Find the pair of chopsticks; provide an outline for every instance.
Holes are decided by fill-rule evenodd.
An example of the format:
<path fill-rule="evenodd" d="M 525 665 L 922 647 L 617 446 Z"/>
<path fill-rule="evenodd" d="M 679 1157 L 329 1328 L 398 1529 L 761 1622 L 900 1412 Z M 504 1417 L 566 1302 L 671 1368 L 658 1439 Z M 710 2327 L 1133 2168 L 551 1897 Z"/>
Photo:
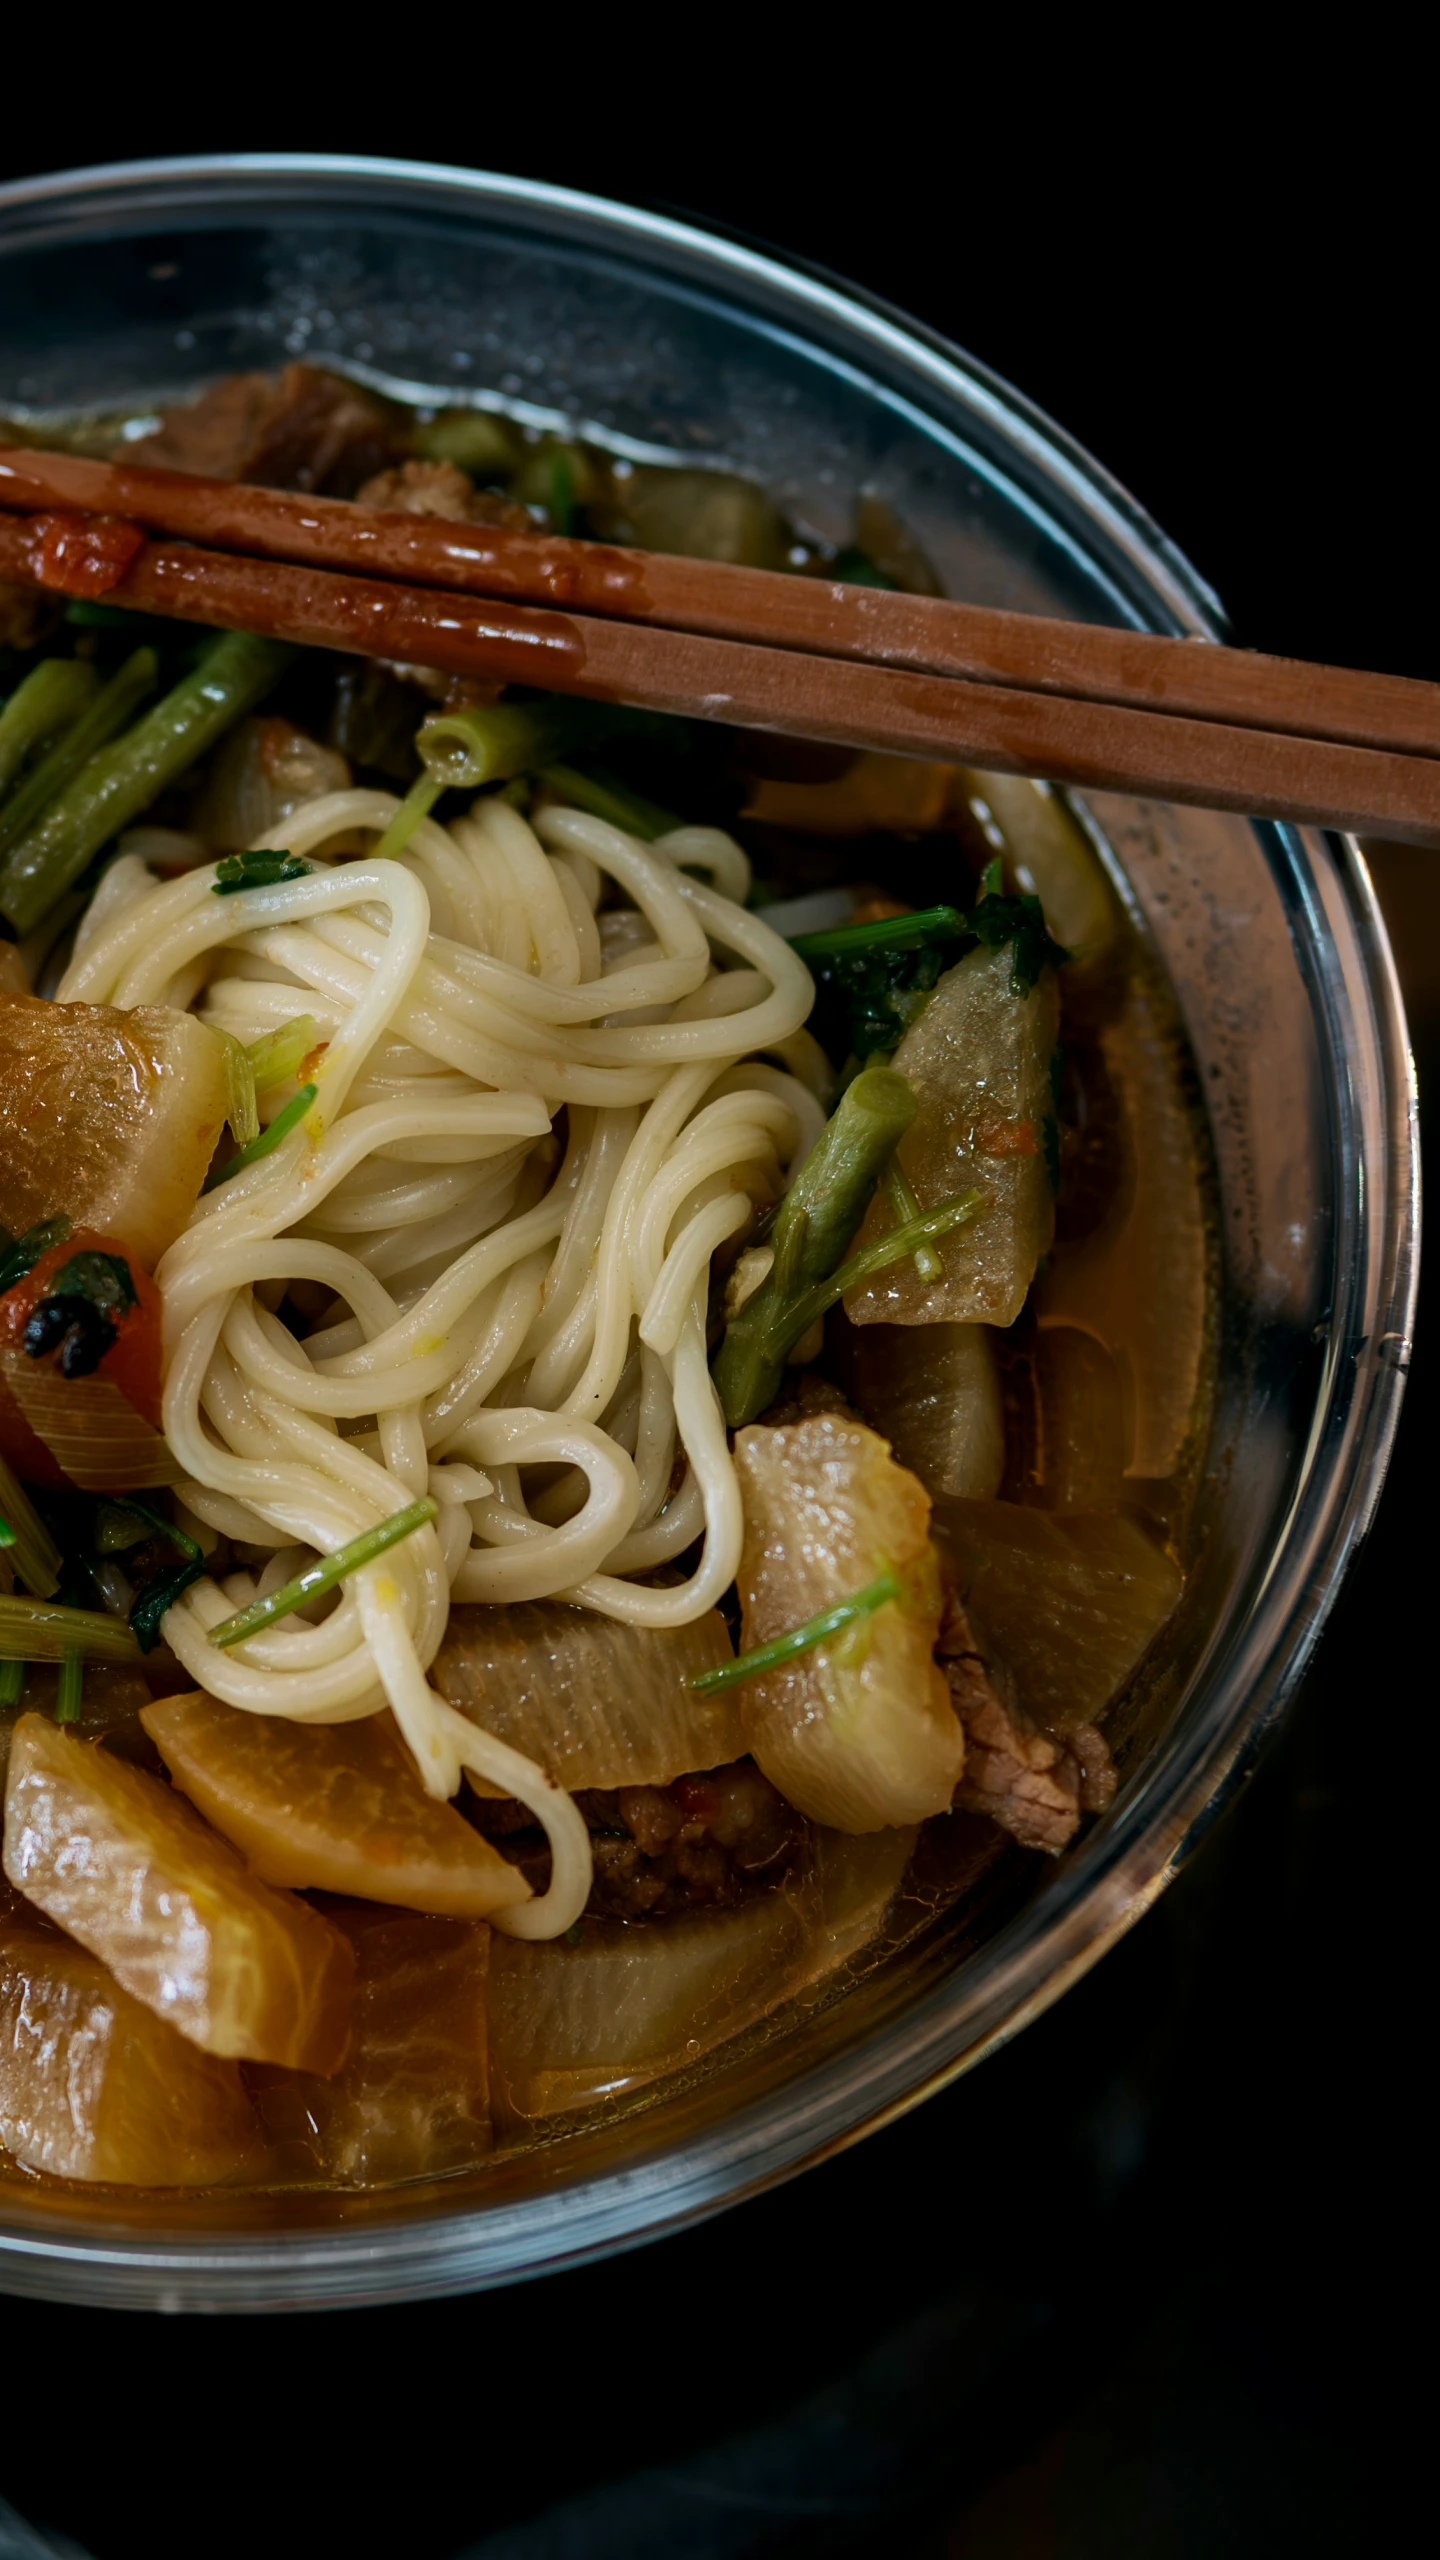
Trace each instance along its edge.
<path fill-rule="evenodd" d="M 506 683 L 513 682 L 858 748 L 878 749 L 1440 847 L 1440 686 L 1164 638 L 522 531 L 396 513 L 166 471 L 27 449 L 0 449 L 0 580 L 98 595 L 119 606 Z"/>

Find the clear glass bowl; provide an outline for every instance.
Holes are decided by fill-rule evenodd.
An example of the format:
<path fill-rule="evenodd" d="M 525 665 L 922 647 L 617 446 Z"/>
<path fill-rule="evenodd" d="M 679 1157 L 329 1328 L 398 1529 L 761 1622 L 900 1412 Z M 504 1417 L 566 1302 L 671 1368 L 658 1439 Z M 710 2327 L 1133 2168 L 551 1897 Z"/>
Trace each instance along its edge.
<path fill-rule="evenodd" d="M 1224 1268 L 1220 1388 L 1201 1501 L 1201 1554 L 1159 1672 L 1128 1705 L 1121 1787 L 1112 1809 L 1040 1884 L 963 1903 L 827 2009 L 747 2042 L 691 2086 L 471 2176 L 369 2196 L 124 2197 L 0 2180 L 0 2286 L 78 2302 L 225 2309 L 391 2301 L 515 2280 L 657 2236 L 751 2194 L 862 2135 L 971 2066 L 1056 1998 L 1148 1907 L 1248 1770 L 1297 1681 L 1376 1500 L 1398 1415 L 1414 1293 L 1418 1167 L 1405 1026 L 1386 939 L 1361 857 L 1349 840 L 1098 795 L 1090 803 L 1167 968 L 1190 1035 L 1215 1152 Z M 259 157 L 145 164 L 23 183 L 0 192 L 0 414 L 128 408 L 231 369 L 309 356 L 383 385 L 451 400 L 495 394 L 536 424 L 585 424 L 628 453 L 720 460 L 768 485 L 807 528 L 844 540 L 857 490 L 876 489 L 916 531 L 952 593 L 984 602 L 1212 638 L 1219 607 L 1187 563 L 1100 468 L 1021 398 L 943 341 L 853 291 L 668 220 L 514 179 L 380 162 Z"/>

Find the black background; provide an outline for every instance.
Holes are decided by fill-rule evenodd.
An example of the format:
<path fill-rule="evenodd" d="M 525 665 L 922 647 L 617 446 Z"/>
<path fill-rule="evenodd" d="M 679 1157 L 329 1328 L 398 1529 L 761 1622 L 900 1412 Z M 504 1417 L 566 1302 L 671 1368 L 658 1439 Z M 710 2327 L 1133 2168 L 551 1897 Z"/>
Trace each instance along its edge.
<path fill-rule="evenodd" d="M 449 2305 L 304 2320 L 202 2323 L 0 2304 L 7 2406 L 0 2486 L 28 2517 L 112 2553 L 438 2555 L 831 2551 L 1113 2560 L 1385 2549 L 1411 2431 L 1403 2338 L 1427 2217 L 1415 2163 L 1414 1942 L 1428 1842 L 1433 1681 L 1414 1595 L 1427 1566 L 1429 1381 L 1423 1329 L 1406 1424 L 1380 1522 L 1281 1743 L 1200 1858 L 1095 1975 L 979 2074 L 852 2154 L 697 2234 L 585 2274 Z M 1038 21 L 983 40 L 920 18 L 805 24 L 776 55 L 756 25 L 628 27 L 547 16 L 527 26 L 427 21 L 311 46 L 190 27 L 184 60 L 85 41 L 61 91 L 34 85 L 0 150 L 3 174 L 175 151 L 262 148 L 362 151 L 493 166 L 688 213 L 818 262 L 917 313 L 1036 398 L 1130 487 L 1218 590 L 1244 643 L 1420 675 L 1439 676 L 1430 145 L 1407 108 L 1423 73 L 1377 34 L 1324 56 L 1258 60 L 1255 31 L 1199 24 L 1056 52 Z M 1440 909 L 1422 856 L 1377 856 L 1414 1012 L 1422 1078 L 1440 1037 Z M 653 2476 L 514 2544 L 501 2530 L 641 2467 Z"/>

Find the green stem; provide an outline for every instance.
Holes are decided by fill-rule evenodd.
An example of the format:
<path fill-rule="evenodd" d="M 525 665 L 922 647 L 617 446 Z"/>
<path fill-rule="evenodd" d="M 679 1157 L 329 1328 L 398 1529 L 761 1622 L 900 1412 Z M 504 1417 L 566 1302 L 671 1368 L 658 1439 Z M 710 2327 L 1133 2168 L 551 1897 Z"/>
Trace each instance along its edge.
<path fill-rule="evenodd" d="M 909 1224 L 920 1215 L 919 1204 L 907 1180 L 897 1155 L 892 1158 L 883 1178 L 883 1187 L 897 1225 Z M 926 1243 L 915 1252 L 914 1261 L 918 1277 L 927 1284 L 932 1284 L 942 1276 L 943 1265 L 932 1246 Z"/>
<path fill-rule="evenodd" d="M 708 1695 L 761 1675 L 821 1644 L 851 1624 L 901 1596 L 901 1586 L 893 1568 L 887 1568 L 860 1591 L 822 1611 L 794 1629 L 732 1660 L 691 1677 L 688 1686 L 694 1691 Z"/>
<path fill-rule="evenodd" d="M 649 843 L 681 826 L 681 818 L 630 789 L 604 768 L 587 773 L 562 763 L 542 767 L 537 778 L 561 800 L 594 815 Z"/>
<path fill-rule="evenodd" d="M 0 816 L 0 855 L 22 840 L 90 758 L 127 726 L 158 679 L 159 659 L 153 648 L 143 647 L 136 650 L 15 789 Z"/>
<path fill-rule="evenodd" d="M 270 1154 L 287 1137 L 309 1110 L 317 1097 L 318 1087 L 313 1082 L 305 1084 L 258 1136 L 244 1144 L 222 1165 L 207 1176 L 202 1188 L 206 1194 Z"/>
<path fill-rule="evenodd" d="M 889 1231 L 849 1258 L 840 1268 L 796 1303 L 791 1313 L 795 1328 L 791 1340 L 796 1340 L 845 1296 L 894 1262 L 912 1257 L 922 1245 L 953 1230 L 986 1206 L 986 1195 L 978 1189 L 956 1195 L 903 1225 Z"/>
<path fill-rule="evenodd" d="M 428 771 L 446 787 L 479 788 L 524 772 L 537 771 L 613 737 L 675 735 L 674 720 L 628 708 L 559 696 L 528 703 L 500 703 L 435 713 L 422 724 L 415 743 Z"/>
<path fill-rule="evenodd" d="M 436 1517 L 438 1505 L 426 1495 L 363 1533 L 337 1551 L 322 1558 L 269 1596 L 255 1601 L 209 1631 L 209 1642 L 224 1648 L 246 1640 L 362 1568 Z"/>
<path fill-rule="evenodd" d="M 84 1660 L 78 1651 L 68 1649 L 62 1656 L 58 1672 L 54 1712 L 54 1721 L 62 1725 L 76 1722 L 80 1719 L 83 1697 Z"/>
<path fill-rule="evenodd" d="M 3 1457 L 0 1457 L 0 1511 L 7 1534 L 1 1542 L 8 1549 L 16 1571 L 31 1593 L 40 1600 L 48 1600 L 59 1587 L 62 1559 L 60 1550 L 32 1504 L 30 1497 Z"/>
<path fill-rule="evenodd" d="M 79 717 L 99 687 L 96 671 L 82 659 L 44 659 L 28 673 L 0 713 L 0 794 L 7 790 L 27 760 Z"/>
<path fill-rule="evenodd" d="M 271 689 L 294 654 L 290 647 L 245 634 L 223 633 L 207 646 L 198 662 L 127 735 L 98 750 L 0 865 L 0 909 L 22 939 L 116 833 L 133 821 L 234 723 Z"/>
<path fill-rule="evenodd" d="M 23 1695 L 28 1664 L 22 1661 L 5 1659 L 0 1661 L 0 1710 L 18 1706 Z"/>
<path fill-rule="evenodd" d="M 319 1026 L 313 1014 L 305 1013 L 292 1018 L 270 1033 L 249 1044 L 246 1053 L 253 1077 L 256 1092 L 260 1093 L 297 1078 L 304 1061 L 321 1042 Z"/>
<path fill-rule="evenodd" d="M 106 1612 L 83 1610 L 51 1601 L 0 1595 L 0 1660 L 62 1662 L 71 1651 L 83 1659 L 123 1662 L 139 1660 L 139 1647 L 128 1625 Z"/>
<path fill-rule="evenodd" d="M 447 786 L 443 778 L 427 768 L 413 784 L 374 848 L 374 858 L 397 858 L 406 848 L 417 827 L 429 813 Z"/>
<path fill-rule="evenodd" d="M 848 926 L 841 926 L 791 938 L 794 951 L 807 961 L 843 957 L 888 948 L 909 951 L 955 940 L 967 931 L 966 915 L 950 906 L 938 907 Z"/>
<path fill-rule="evenodd" d="M 880 1173 L 915 1116 L 915 1096 L 905 1079 L 888 1068 L 867 1068 L 853 1080 L 782 1202 L 772 1235 L 774 1259 L 766 1279 L 731 1320 L 714 1364 L 714 1380 L 728 1422 L 733 1428 L 751 1419 L 774 1398 L 787 1354 L 811 1321 L 796 1314 L 837 1267 L 864 1217 Z"/>

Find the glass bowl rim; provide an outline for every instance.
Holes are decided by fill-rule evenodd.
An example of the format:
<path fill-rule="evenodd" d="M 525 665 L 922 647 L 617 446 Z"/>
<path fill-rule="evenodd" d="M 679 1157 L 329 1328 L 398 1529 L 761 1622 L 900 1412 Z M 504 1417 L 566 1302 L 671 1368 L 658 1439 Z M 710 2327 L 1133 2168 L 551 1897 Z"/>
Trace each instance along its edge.
<path fill-rule="evenodd" d="M 73 2236 L 12 2219 L 0 2196 L 0 2289 L 73 2301 L 224 2310 L 372 2303 L 453 2293 L 557 2271 L 675 2231 L 779 2182 L 909 2110 L 1039 2015 L 1147 1910 L 1245 1779 L 1295 1688 L 1378 1499 L 1400 1412 L 1418 1276 L 1419 1179 L 1413 1074 L 1394 964 L 1365 863 L 1354 839 L 1286 831 L 1328 867 L 1349 920 L 1365 1053 L 1351 1060 L 1352 1074 L 1369 1067 L 1383 1099 L 1387 1163 L 1369 1170 L 1362 1207 L 1372 1285 L 1362 1324 L 1332 1330 L 1302 1475 L 1273 1545 L 1269 1578 L 1182 1751 L 1156 1752 L 1117 1812 L 999 1934 L 1005 1957 L 959 2036 L 950 1976 L 861 2046 L 821 2063 L 666 2153 L 507 2205 L 472 2204 L 351 2230 L 184 2236 L 91 2225 Z M 884 352 L 989 423 L 1057 485 L 1098 538 L 1126 554 L 1170 628 L 1201 639 L 1220 636 L 1224 613 L 1205 581 L 1121 485 L 1038 406 L 939 334 L 864 289 L 724 231 L 551 184 L 492 172 L 360 155 L 246 153 L 151 159 L 49 173 L 0 186 L 0 245 L 52 209 L 124 220 L 196 188 L 258 207 L 269 184 L 444 204 L 588 227 L 632 256 L 661 253 L 698 263 L 723 283 L 779 297 Z"/>

